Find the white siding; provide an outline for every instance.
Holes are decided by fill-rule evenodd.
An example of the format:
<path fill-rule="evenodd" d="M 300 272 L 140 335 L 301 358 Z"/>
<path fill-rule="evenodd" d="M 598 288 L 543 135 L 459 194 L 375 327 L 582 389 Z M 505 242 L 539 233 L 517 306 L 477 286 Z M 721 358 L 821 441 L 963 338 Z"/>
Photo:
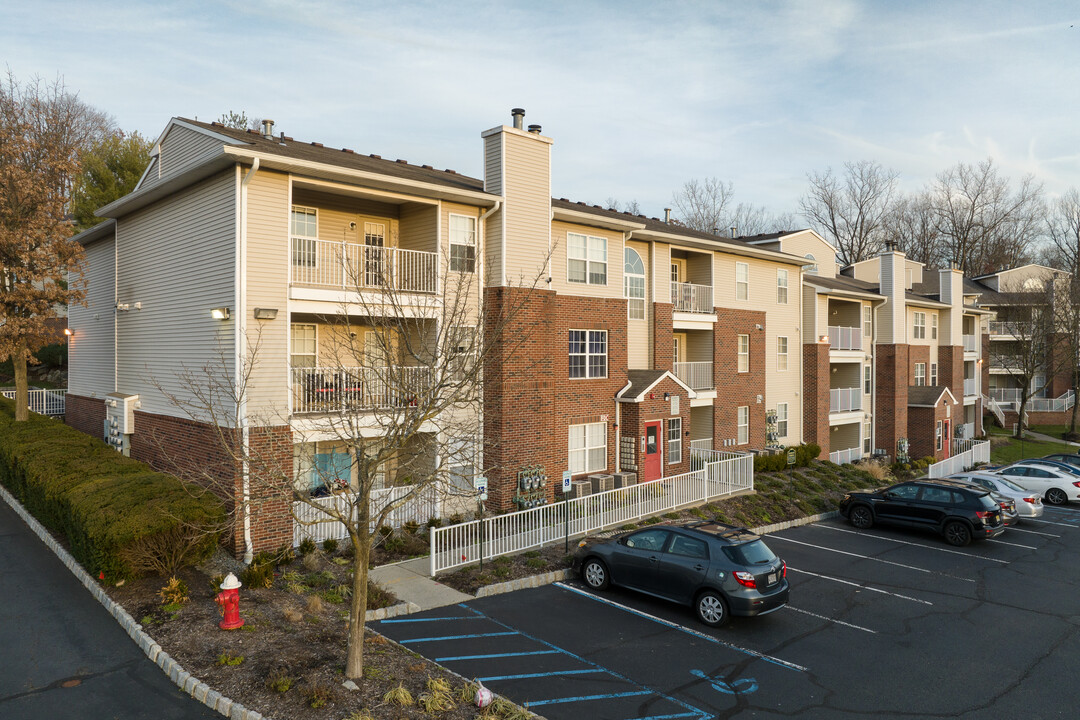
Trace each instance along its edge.
<path fill-rule="evenodd" d="M 234 376 L 235 270 L 236 198 L 237 172 L 232 168 L 119 221 L 116 241 L 118 252 L 118 302 L 141 303 L 143 309 L 121 313 L 118 319 L 117 391 L 141 395 L 142 411 L 183 417 L 185 415 L 155 388 L 155 382 L 184 399 L 190 396 L 179 377 L 186 369 L 197 374 L 208 362 L 219 366 L 216 375 Z M 234 317 L 224 321 L 210 318 L 212 308 L 230 307 Z"/>
<path fill-rule="evenodd" d="M 85 250 L 85 275 L 86 305 L 72 305 L 69 309 L 69 327 L 73 333 L 69 340 L 69 361 L 68 388 L 70 393 L 91 397 L 100 397 L 114 390 L 114 270 L 115 266 L 114 239 L 110 237 L 90 244 Z"/>

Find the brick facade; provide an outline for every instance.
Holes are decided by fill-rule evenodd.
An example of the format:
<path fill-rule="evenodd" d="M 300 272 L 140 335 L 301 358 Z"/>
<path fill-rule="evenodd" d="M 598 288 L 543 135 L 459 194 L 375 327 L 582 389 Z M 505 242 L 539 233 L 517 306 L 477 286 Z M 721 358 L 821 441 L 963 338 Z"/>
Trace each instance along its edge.
<path fill-rule="evenodd" d="M 938 347 L 938 385 L 948 387 L 957 400 L 962 401 L 964 394 L 964 359 L 962 346 L 947 346 L 943 345 Z"/>
<path fill-rule="evenodd" d="M 905 344 L 878 344 L 876 348 L 877 365 L 876 372 L 876 397 L 875 414 L 877 447 L 882 449 L 891 457 L 897 457 L 897 440 L 908 434 L 908 388 L 910 384 L 909 367 L 909 346 Z"/>
<path fill-rule="evenodd" d="M 661 466 L 663 477 L 690 471 L 689 462 L 690 400 L 685 389 L 670 377 L 666 377 L 659 381 L 641 403 L 621 403 L 619 435 L 624 438 L 633 438 L 634 452 L 633 463 L 637 465 L 638 481 L 643 480 L 640 459 L 641 440 L 645 434 L 644 425 L 651 421 L 662 420 L 661 431 L 663 456 Z M 669 463 L 669 449 L 668 420 L 676 417 L 681 418 L 682 432 L 682 443 L 681 460 L 677 463 Z M 679 413 L 672 415 L 670 397 L 678 397 Z M 629 458 L 620 458 L 621 464 Z M 669 399 L 665 400 L 665 393 L 669 394 Z"/>
<path fill-rule="evenodd" d="M 829 344 L 816 342 L 803 344 L 803 370 L 804 374 L 802 398 L 803 404 L 803 433 L 805 442 L 814 443 L 820 446 L 822 451 L 820 457 L 827 458 L 830 451 L 830 426 L 829 422 L 830 404 L 829 382 L 830 368 Z"/>
<path fill-rule="evenodd" d="M 106 416 L 104 400 L 99 398 L 91 398 L 67 393 L 65 397 L 65 415 L 64 420 L 66 424 L 88 435 L 104 440 L 104 423 Z"/>
<path fill-rule="evenodd" d="M 948 408 L 952 401 L 944 395 L 935 407 L 913 407 L 909 409 L 907 434 L 909 441 L 909 456 L 913 460 L 931 456 L 937 461 L 947 459 L 951 439 L 943 434 L 941 451 L 936 449 L 936 428 L 938 422 L 950 422 L 948 434 L 952 434 L 952 423 L 957 421 L 957 409 L 963 407 L 958 404 L 952 405 L 953 411 L 950 418 Z"/>
<path fill-rule="evenodd" d="M 764 312 L 716 307 L 717 320 L 714 331 L 714 383 L 720 391 L 714 403 L 714 449 L 724 449 L 726 440 L 738 440 L 737 407 L 749 406 L 749 443 L 736 445 L 731 449 L 742 450 L 762 448 L 766 445 L 765 402 L 766 316 Z M 749 372 L 738 373 L 738 337 L 741 333 L 749 336 Z"/>
<path fill-rule="evenodd" d="M 672 371 L 674 358 L 673 319 L 673 305 L 666 303 L 653 303 L 653 310 L 654 323 L 653 328 L 653 369 Z"/>

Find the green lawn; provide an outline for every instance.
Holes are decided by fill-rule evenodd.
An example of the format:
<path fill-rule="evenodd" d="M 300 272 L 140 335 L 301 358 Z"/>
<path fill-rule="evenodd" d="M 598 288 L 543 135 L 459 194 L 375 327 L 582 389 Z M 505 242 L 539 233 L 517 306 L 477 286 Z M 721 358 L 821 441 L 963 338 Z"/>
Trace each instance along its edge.
<path fill-rule="evenodd" d="M 1007 444 L 991 446 L 991 464 L 1004 464 L 1014 462 L 1021 459 L 1041 457 L 1051 453 L 1071 453 L 1076 452 L 1077 448 L 1063 443 L 1044 442 L 1027 439 L 1021 441 L 1013 439 Z M 1002 431 L 993 434 L 1000 437 L 1008 435 Z"/>
<path fill-rule="evenodd" d="M 1060 437 L 1069 429 L 1069 425 L 1040 425 L 1038 426 L 1030 426 L 1029 430 L 1056 437 Z M 1080 429 L 1080 424 L 1078 424 L 1078 429 Z"/>

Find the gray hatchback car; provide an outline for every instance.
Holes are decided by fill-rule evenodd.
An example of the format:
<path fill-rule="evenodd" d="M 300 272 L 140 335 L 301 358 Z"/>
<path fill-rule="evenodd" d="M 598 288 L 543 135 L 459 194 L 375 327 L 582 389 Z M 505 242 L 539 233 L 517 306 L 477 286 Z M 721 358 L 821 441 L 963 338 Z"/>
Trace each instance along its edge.
<path fill-rule="evenodd" d="M 710 626 L 721 626 L 733 615 L 754 616 L 769 613 L 787 605 L 789 594 L 786 563 L 774 554 L 760 537 L 748 530 L 709 520 L 658 525 L 620 534 L 606 541 L 596 543 L 582 542 L 573 564 L 587 586 L 597 591 L 615 585 L 691 606 L 701 621 Z"/>

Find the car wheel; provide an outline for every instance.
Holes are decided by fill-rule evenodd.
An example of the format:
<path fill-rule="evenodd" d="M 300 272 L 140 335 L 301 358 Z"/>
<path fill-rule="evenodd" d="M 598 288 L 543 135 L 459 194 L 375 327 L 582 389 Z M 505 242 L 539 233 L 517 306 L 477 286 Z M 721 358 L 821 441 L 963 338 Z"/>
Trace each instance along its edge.
<path fill-rule="evenodd" d="M 866 505 L 855 505 L 849 512 L 849 520 L 850 524 L 859 529 L 869 529 L 874 523 L 872 511 Z"/>
<path fill-rule="evenodd" d="M 586 585 L 592 589 L 597 590 L 604 590 L 608 588 L 610 580 L 606 566 L 603 562 L 595 558 L 589 558 L 582 567 L 582 577 Z"/>
<path fill-rule="evenodd" d="M 971 540 L 971 532 L 965 523 L 958 521 L 952 521 L 947 524 L 944 529 L 945 540 L 951 545 L 959 547 L 968 545 Z"/>
<path fill-rule="evenodd" d="M 720 594 L 710 589 L 701 593 L 696 600 L 695 607 L 698 618 L 705 624 L 711 627 L 718 627 L 726 623 L 729 617 L 726 602 Z"/>
<path fill-rule="evenodd" d="M 1059 488 L 1050 488 L 1046 493 L 1045 498 L 1048 503 L 1054 505 L 1060 505 L 1066 503 L 1068 499 L 1066 493 Z"/>

